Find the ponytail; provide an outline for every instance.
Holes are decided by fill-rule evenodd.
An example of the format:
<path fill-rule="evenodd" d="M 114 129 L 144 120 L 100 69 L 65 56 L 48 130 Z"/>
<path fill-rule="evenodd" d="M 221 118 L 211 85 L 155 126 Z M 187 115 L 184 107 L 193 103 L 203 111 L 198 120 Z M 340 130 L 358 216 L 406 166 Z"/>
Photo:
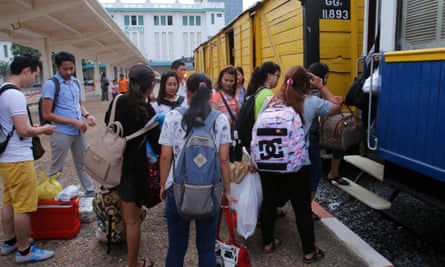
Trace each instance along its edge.
<path fill-rule="evenodd" d="M 187 91 L 191 93 L 191 97 L 188 110 L 184 114 L 182 122 L 182 127 L 186 132 L 186 137 L 191 129 L 196 126 L 203 126 L 206 117 L 211 111 L 211 106 L 209 102 L 211 95 L 211 80 L 206 74 L 202 73 L 193 73 L 188 79 L 186 84 L 187 86 Z"/>

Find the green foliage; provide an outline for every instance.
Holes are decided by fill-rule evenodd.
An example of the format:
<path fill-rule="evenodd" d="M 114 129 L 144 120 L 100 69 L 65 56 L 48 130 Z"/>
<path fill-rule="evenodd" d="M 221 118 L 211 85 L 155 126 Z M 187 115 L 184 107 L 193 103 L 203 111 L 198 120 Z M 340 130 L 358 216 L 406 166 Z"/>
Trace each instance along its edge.
<path fill-rule="evenodd" d="M 0 61 L 0 76 L 3 76 L 1 77 L 6 78 L 8 74 L 9 70 L 9 62 L 1 60 Z"/>
<path fill-rule="evenodd" d="M 12 53 L 14 57 L 19 55 L 23 55 L 27 54 L 35 57 L 39 59 L 41 58 L 41 53 L 37 50 L 33 48 L 23 46 L 13 43 L 11 47 Z"/>

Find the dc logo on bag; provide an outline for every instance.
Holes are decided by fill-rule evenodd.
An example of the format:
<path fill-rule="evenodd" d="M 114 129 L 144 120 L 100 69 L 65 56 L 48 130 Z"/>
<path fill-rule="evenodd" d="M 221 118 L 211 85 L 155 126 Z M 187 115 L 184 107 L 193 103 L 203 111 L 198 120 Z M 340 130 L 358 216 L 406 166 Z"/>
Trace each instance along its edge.
<path fill-rule="evenodd" d="M 258 146 L 259 144 L 260 155 L 261 159 L 266 160 L 272 158 L 283 158 L 284 156 L 284 152 L 281 145 L 282 143 L 282 139 L 280 138 L 274 138 L 276 139 L 267 140 L 263 140 L 259 141 Z"/>

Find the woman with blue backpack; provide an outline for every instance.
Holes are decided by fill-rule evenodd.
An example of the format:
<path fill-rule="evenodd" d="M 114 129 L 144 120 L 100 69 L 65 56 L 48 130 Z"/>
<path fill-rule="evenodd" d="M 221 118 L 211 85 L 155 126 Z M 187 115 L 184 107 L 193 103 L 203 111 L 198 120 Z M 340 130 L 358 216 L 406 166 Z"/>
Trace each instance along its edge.
<path fill-rule="evenodd" d="M 303 67 L 293 66 L 285 74 L 284 80 L 279 90 L 272 99 L 265 110 L 259 114 L 258 122 L 263 113 L 269 112 L 269 106 L 276 109 L 283 106 L 287 109 L 292 107 L 297 126 L 295 130 L 287 128 L 283 132 L 287 133 L 294 132 L 292 136 L 286 135 L 282 141 L 289 141 L 302 135 L 303 141 L 294 146 L 294 151 L 289 147 L 280 147 L 281 142 L 269 145 L 267 140 L 262 140 L 260 134 L 265 133 L 270 133 L 269 129 L 257 128 L 257 124 L 254 129 L 259 136 L 252 136 L 252 144 L 251 149 L 255 160 L 262 157 L 270 161 L 272 157 L 279 161 L 278 156 L 288 153 L 288 159 L 297 159 L 300 163 L 287 161 L 287 168 L 279 170 L 277 164 L 264 163 L 260 161 L 256 162 L 262 180 L 263 198 L 260 214 L 260 219 L 263 242 L 263 252 L 268 253 L 273 252 L 281 243 L 280 239 L 274 236 L 274 230 L 277 207 L 284 194 L 290 199 L 295 215 L 303 251 L 303 263 L 310 264 L 324 257 L 324 252 L 315 246 L 314 224 L 312 219 L 310 179 L 310 161 L 308 155 L 309 140 L 308 135 L 311 124 L 314 118 L 321 116 L 333 115 L 339 113 L 342 106 L 338 104 L 337 99 L 330 91 L 326 89 L 318 76 L 308 72 Z M 310 87 L 315 87 L 319 89 L 324 99 L 311 95 Z M 268 171 L 261 170 L 261 168 L 268 168 L 272 166 L 276 169 Z M 255 149 L 260 150 L 259 156 L 255 156 Z M 278 153 L 270 153 L 273 151 Z M 271 140 L 276 141 L 276 138 Z"/>
<path fill-rule="evenodd" d="M 167 220 L 168 234 L 168 250 L 164 266 L 171 267 L 184 266 L 184 258 L 188 246 L 190 223 L 194 219 L 196 227 L 196 245 L 199 257 L 199 267 L 216 266 L 215 240 L 217 229 L 217 225 L 221 204 L 228 206 L 231 200 L 230 188 L 229 152 L 231 141 L 230 125 L 226 116 L 221 112 L 213 110 L 209 101 L 211 94 L 211 80 L 205 73 L 194 73 L 188 79 L 186 83 L 189 108 L 177 108 L 168 112 L 164 121 L 159 141 L 162 146 L 160 160 L 161 198 L 165 203 L 165 216 Z M 205 182 L 210 190 L 201 192 L 200 189 L 206 187 Z M 204 200 L 202 196 L 209 194 Z M 194 184 L 189 188 L 187 184 Z"/>

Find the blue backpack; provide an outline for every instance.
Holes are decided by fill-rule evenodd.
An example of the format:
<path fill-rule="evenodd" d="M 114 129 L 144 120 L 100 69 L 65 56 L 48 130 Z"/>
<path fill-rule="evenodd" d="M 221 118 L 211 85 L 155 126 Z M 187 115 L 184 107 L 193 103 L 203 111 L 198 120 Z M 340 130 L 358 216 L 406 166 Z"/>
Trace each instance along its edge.
<path fill-rule="evenodd" d="M 174 173 L 174 195 L 177 208 L 179 215 L 185 219 L 190 220 L 207 218 L 216 215 L 221 202 L 222 191 L 221 174 L 214 128 L 216 119 L 221 113 L 213 109 L 207 116 L 204 123 L 206 125 L 199 127 L 193 127 L 186 138 L 184 146 L 179 156 Z M 178 108 L 178 111 L 184 114 L 185 109 Z"/>

